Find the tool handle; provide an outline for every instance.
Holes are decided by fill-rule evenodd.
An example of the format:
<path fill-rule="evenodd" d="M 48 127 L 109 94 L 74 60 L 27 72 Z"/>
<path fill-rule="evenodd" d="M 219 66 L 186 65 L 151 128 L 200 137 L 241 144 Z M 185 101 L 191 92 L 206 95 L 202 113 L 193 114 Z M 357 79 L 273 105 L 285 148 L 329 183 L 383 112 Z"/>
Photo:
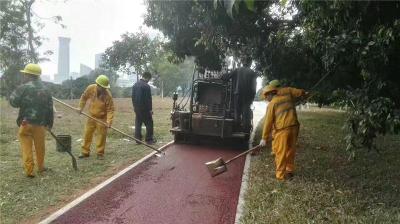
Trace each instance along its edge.
<path fill-rule="evenodd" d="M 125 133 L 118 129 L 111 126 L 108 128 L 110 128 L 127 137 L 141 143 L 142 144 L 152 149 L 153 150 L 158 151 L 156 152 L 161 153 L 163 152 L 154 147 L 132 136 Z M 108 125 L 107 123 L 103 121 L 93 117 L 89 115 L 84 112 L 82 112 L 80 113 L 87 117 L 99 123 L 104 125 L 104 126 L 108 127 Z M 58 99 L 54 97 L 52 97 L 53 99 L 54 100 L 62 104 L 63 105 L 68 107 L 74 110 L 77 110 L 77 108 L 71 106 Z"/>
<path fill-rule="evenodd" d="M 314 90 L 318 85 L 319 87 L 320 82 L 321 84 L 323 80 L 331 74 L 331 72 L 326 73 L 320 80 L 317 80 L 319 81 L 315 84 L 314 85 L 310 90 L 310 91 Z"/>
<path fill-rule="evenodd" d="M 247 154 L 251 152 L 256 149 L 260 148 L 260 145 L 258 145 L 254 147 L 244 152 L 243 152 L 236 156 L 226 161 L 225 164 L 227 164 Z"/>
<path fill-rule="evenodd" d="M 72 151 L 67 151 L 67 153 L 71 156 L 72 160 L 72 163 L 74 170 L 78 170 L 77 163 L 76 159 L 71 152 Z"/>

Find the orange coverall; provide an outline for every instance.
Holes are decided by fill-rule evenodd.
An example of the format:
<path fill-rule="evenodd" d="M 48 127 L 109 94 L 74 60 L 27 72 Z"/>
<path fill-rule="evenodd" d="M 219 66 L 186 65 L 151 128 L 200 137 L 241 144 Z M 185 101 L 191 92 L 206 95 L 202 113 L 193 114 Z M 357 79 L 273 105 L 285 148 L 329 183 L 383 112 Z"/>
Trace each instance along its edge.
<path fill-rule="evenodd" d="M 89 100 L 89 113 L 91 116 L 103 121 L 111 126 L 114 115 L 114 106 L 112 96 L 110 91 L 106 88 L 106 94 L 99 96 L 98 97 L 97 84 L 89 85 L 80 98 L 80 102 L 79 106 L 81 110 L 85 107 L 87 101 Z M 84 141 L 82 147 L 82 154 L 86 155 L 90 155 L 90 147 L 92 140 L 94 132 L 96 131 L 96 148 L 98 156 L 102 156 L 104 153 L 106 141 L 107 129 L 103 124 L 98 123 L 91 119 L 89 117 L 86 123 L 84 137 Z"/>
<path fill-rule="evenodd" d="M 280 88 L 276 94 L 268 105 L 263 130 L 262 139 L 267 140 L 269 135 L 273 133 L 272 149 L 275 154 L 276 174 L 276 178 L 280 180 L 284 179 L 286 173 L 294 173 L 294 162 L 296 150 L 295 144 L 296 145 L 299 128 L 299 124 L 295 107 L 295 103 L 299 97 L 304 96 L 305 92 L 304 90 L 287 87 L 285 88 Z"/>

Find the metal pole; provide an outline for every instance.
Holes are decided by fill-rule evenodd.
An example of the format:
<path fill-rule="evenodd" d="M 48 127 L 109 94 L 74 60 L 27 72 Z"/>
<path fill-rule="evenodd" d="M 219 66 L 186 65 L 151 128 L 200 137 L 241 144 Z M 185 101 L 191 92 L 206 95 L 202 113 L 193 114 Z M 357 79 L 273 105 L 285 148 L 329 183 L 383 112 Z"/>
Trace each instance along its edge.
<path fill-rule="evenodd" d="M 163 80 L 161 80 L 161 94 L 162 100 L 164 97 L 164 89 Z"/>
<path fill-rule="evenodd" d="M 72 76 L 70 76 L 70 98 L 72 101 L 73 97 L 72 84 Z"/>

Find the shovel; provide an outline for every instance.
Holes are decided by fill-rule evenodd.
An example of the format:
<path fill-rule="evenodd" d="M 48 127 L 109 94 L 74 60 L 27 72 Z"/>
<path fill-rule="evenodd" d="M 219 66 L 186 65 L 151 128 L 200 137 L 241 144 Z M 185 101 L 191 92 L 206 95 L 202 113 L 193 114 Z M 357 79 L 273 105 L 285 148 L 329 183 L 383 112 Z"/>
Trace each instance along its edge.
<path fill-rule="evenodd" d="M 71 156 L 72 160 L 72 165 L 74 169 L 74 170 L 78 170 L 77 166 L 77 162 L 76 159 L 71 152 L 70 148 L 66 147 L 57 137 L 50 129 L 47 129 L 47 130 L 52 136 L 56 141 L 57 143 L 63 147 L 65 152 L 66 152 Z"/>
<path fill-rule="evenodd" d="M 118 129 L 111 126 L 108 128 L 110 128 L 119 133 L 142 144 L 153 150 L 158 152 L 159 153 L 155 155 L 158 157 L 160 157 L 165 154 L 164 152 L 134 137 L 125 133 Z M 99 123 L 104 125 L 104 126 L 108 127 L 108 124 L 104 122 L 103 121 L 93 117 L 83 112 L 80 113 L 83 114 L 83 115 Z M 52 97 L 53 99 L 54 100 L 63 105 L 67 107 L 76 111 L 78 109 L 76 108 L 71 106 L 54 97 Z"/>
<path fill-rule="evenodd" d="M 206 165 L 211 176 L 214 177 L 218 175 L 227 171 L 227 167 L 226 165 L 231 162 L 251 152 L 256 149 L 260 148 L 261 146 L 258 145 L 254 147 L 244 152 L 243 152 L 236 156 L 230 159 L 225 162 L 221 157 L 215 160 L 207 162 L 204 164 Z"/>

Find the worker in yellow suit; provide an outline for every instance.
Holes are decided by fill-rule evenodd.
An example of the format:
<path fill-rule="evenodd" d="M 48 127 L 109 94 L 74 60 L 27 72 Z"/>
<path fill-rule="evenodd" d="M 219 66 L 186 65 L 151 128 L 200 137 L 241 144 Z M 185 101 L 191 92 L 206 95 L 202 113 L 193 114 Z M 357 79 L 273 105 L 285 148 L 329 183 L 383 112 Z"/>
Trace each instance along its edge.
<path fill-rule="evenodd" d="M 271 86 L 277 87 L 277 95 L 283 95 L 290 94 L 290 92 L 292 88 L 288 87 L 281 87 L 281 82 L 278 80 L 277 79 L 270 81 L 269 84 Z M 295 104 L 296 106 L 298 102 L 304 100 L 304 96 L 296 99 Z M 272 146 L 271 155 L 275 155 L 275 152 L 273 147 Z M 274 135 L 275 134 L 273 129 L 272 134 L 272 139 Z M 262 93 L 262 99 L 265 99 L 265 97 Z M 263 91 L 264 93 L 265 89 L 266 88 L 268 87 L 266 86 Z"/>
<path fill-rule="evenodd" d="M 299 130 L 299 124 L 296 111 L 295 104 L 299 99 L 309 94 L 304 91 L 305 90 L 287 87 L 285 88 L 279 88 L 273 85 L 269 85 L 264 88 L 262 95 L 269 103 L 266 114 L 264 124 L 262 138 L 260 142 L 260 146 L 265 146 L 269 136 L 273 133 L 272 147 L 275 154 L 276 176 L 277 180 L 283 180 L 286 178 L 291 178 L 295 169 L 294 164 L 297 138 Z"/>
<path fill-rule="evenodd" d="M 109 89 L 110 88 L 109 81 L 108 77 L 104 75 L 99 75 L 96 80 L 96 84 L 89 85 L 81 96 L 79 106 L 79 113 L 81 113 L 85 106 L 87 101 L 89 101 L 89 115 L 106 123 L 107 123 L 107 127 L 99 123 L 92 119 L 88 118 L 86 123 L 84 137 L 84 141 L 82 146 L 82 150 L 81 154 L 79 158 L 89 157 L 90 153 L 90 146 L 92 141 L 93 135 L 96 131 L 96 143 L 97 159 L 103 159 L 105 149 L 107 130 L 107 128 L 111 127 L 114 115 L 114 106 L 112 97 L 111 93 Z"/>

